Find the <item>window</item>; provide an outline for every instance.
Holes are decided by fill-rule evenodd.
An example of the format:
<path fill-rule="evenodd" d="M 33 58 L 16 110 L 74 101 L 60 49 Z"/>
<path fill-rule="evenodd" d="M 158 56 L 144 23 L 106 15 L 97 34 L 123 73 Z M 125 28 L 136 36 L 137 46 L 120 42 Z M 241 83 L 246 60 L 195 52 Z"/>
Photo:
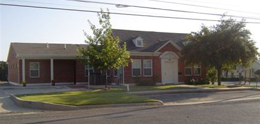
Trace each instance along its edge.
<path fill-rule="evenodd" d="M 187 65 L 185 67 L 185 76 L 191 76 L 192 74 L 192 67 Z"/>
<path fill-rule="evenodd" d="M 137 46 L 142 46 L 142 40 L 137 40 Z"/>
<path fill-rule="evenodd" d="M 143 60 L 143 75 L 146 76 L 152 76 L 152 60 Z"/>
<path fill-rule="evenodd" d="M 196 76 L 201 75 L 201 66 L 199 65 L 194 65 L 194 75 L 198 75 Z"/>
<path fill-rule="evenodd" d="M 118 75 L 118 69 L 114 69 L 114 77 L 117 77 Z"/>
<path fill-rule="evenodd" d="M 32 78 L 36 78 L 40 77 L 40 70 L 39 72 L 40 68 L 39 62 L 30 62 L 30 77 Z"/>
<path fill-rule="evenodd" d="M 94 72 L 94 68 L 92 67 L 88 68 L 90 67 L 89 66 L 85 66 L 85 75 L 87 78 L 89 74 L 88 73 L 88 72 L 93 73 Z M 89 69 L 89 72 L 88 70 Z"/>
<path fill-rule="evenodd" d="M 140 77 L 141 75 L 141 60 L 139 59 L 133 59 L 132 66 L 132 76 L 135 77 Z"/>

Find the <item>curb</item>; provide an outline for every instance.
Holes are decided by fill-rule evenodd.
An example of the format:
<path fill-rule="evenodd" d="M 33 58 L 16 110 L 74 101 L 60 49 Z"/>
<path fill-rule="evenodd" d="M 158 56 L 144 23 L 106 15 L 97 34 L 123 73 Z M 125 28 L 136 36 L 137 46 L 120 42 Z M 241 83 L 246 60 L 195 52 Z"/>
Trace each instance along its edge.
<path fill-rule="evenodd" d="M 123 104 L 115 104 L 99 105 L 95 105 L 77 106 L 64 105 L 49 103 L 33 101 L 28 101 L 20 99 L 14 95 L 12 93 L 10 97 L 14 102 L 15 104 L 21 107 L 37 109 L 46 110 L 57 110 L 55 111 L 63 110 L 78 110 L 83 109 L 100 108 L 117 107 L 135 106 L 162 106 L 163 104 L 163 102 L 162 101 L 154 102 L 141 103 Z"/>
<path fill-rule="evenodd" d="M 131 91 L 127 93 L 134 95 L 153 95 L 164 94 L 185 93 L 196 93 L 211 92 L 220 92 L 233 91 L 248 90 L 258 90 L 260 89 L 252 88 L 239 88 L 225 89 L 221 88 L 223 89 L 201 89 L 185 90 L 172 90 L 156 91 L 147 91 L 135 92 L 131 92 Z"/>

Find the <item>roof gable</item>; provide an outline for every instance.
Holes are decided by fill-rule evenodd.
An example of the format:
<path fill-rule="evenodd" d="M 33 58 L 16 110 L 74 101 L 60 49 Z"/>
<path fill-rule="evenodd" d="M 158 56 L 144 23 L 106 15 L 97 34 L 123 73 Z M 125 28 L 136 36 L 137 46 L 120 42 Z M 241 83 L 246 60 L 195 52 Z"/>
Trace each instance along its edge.
<path fill-rule="evenodd" d="M 113 29 L 113 34 L 114 36 L 118 36 L 120 38 L 120 42 L 121 46 L 124 42 L 127 44 L 127 50 L 131 51 L 142 52 L 154 52 L 164 45 L 170 40 L 172 43 L 173 41 L 174 46 L 178 47 L 178 49 L 183 47 L 182 41 L 185 41 L 185 38 L 187 34 L 181 33 L 169 33 L 157 32 L 145 31 L 141 31 L 125 30 Z M 136 47 L 132 40 L 140 36 L 143 40 L 143 47 Z"/>

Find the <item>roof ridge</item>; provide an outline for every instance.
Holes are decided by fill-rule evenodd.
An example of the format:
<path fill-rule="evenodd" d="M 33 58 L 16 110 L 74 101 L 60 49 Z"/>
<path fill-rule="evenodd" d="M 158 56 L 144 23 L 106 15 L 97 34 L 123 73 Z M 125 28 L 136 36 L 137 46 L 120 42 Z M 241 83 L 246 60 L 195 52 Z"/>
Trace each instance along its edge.
<path fill-rule="evenodd" d="M 172 34 L 181 34 L 186 35 L 190 33 L 184 33 L 170 32 L 165 32 L 155 31 L 151 31 L 139 30 L 135 30 L 121 29 L 111 29 L 114 30 L 123 31 L 127 31 L 140 32 L 153 33 L 159 33 Z"/>

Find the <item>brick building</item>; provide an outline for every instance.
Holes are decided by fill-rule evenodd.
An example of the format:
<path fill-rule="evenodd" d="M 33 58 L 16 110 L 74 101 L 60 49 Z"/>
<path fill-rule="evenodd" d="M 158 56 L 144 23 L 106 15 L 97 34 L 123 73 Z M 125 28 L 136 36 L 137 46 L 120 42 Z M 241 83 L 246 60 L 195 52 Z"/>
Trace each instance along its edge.
<path fill-rule="evenodd" d="M 165 83 L 174 83 L 176 84 L 192 78 L 198 79 L 201 78 L 205 78 L 206 74 L 206 67 L 199 65 L 191 66 L 185 65 L 185 61 L 181 58 L 180 52 L 187 42 L 184 38 L 188 34 L 152 32 L 142 31 L 121 30 L 113 29 L 113 35 L 118 36 L 121 40 L 120 44 L 126 42 L 127 46 L 127 49 L 131 54 L 132 63 L 130 61 L 128 66 L 120 68 L 116 70 L 109 70 L 108 73 L 110 83 L 133 83 L 137 77 L 144 80 Z M 28 83 L 49 83 L 54 79 L 57 83 L 62 82 L 90 82 L 94 80 L 91 76 L 91 74 L 98 71 L 90 67 L 84 65 L 77 57 L 77 49 L 79 46 L 87 48 L 87 45 L 67 44 L 54 44 L 32 43 L 11 43 L 7 63 L 8 61 L 8 81 L 18 83 L 25 81 Z M 89 81 L 88 77 L 91 77 Z"/>

